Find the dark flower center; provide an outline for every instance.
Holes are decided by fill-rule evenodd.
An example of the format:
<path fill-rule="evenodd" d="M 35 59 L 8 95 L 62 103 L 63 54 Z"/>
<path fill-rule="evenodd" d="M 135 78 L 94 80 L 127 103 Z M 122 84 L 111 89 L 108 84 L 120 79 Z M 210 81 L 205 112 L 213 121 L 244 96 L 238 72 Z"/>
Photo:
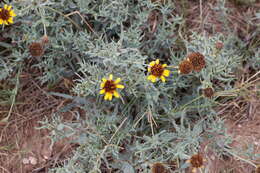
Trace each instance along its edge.
<path fill-rule="evenodd" d="M 105 88 L 105 92 L 110 92 L 110 93 L 115 91 L 116 89 L 116 85 L 113 80 L 107 80 L 105 83 L 104 90 Z"/>
<path fill-rule="evenodd" d="M 201 155 L 197 154 L 197 155 L 192 156 L 191 161 L 191 165 L 196 168 L 201 168 L 199 167 L 203 166 L 203 159 Z"/>
<path fill-rule="evenodd" d="M 3 20 L 8 20 L 10 18 L 10 14 L 9 11 L 3 8 L 2 8 L 0 12 L 0 18 Z"/>
<path fill-rule="evenodd" d="M 155 65 L 151 67 L 151 74 L 158 77 L 162 76 L 164 69 L 161 64 L 155 64 Z"/>

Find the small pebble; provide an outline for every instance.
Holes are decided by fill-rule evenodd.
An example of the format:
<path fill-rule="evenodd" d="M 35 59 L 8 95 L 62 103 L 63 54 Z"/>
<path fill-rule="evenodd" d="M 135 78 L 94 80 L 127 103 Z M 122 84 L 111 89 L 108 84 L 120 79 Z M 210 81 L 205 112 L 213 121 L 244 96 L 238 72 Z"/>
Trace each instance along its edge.
<path fill-rule="evenodd" d="M 29 159 L 25 158 L 22 159 L 23 164 L 29 164 L 30 163 Z"/>
<path fill-rule="evenodd" d="M 37 159 L 35 157 L 31 157 L 31 155 L 29 158 L 30 162 L 32 165 L 36 165 L 37 163 Z"/>

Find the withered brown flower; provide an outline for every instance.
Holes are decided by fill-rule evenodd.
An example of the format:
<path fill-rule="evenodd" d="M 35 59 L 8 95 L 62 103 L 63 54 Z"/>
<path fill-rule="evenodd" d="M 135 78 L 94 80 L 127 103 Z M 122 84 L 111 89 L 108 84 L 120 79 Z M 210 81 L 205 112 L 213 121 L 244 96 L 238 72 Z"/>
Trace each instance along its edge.
<path fill-rule="evenodd" d="M 214 92 L 213 88 L 209 87 L 202 90 L 203 91 L 203 95 L 208 98 L 212 98 L 214 96 Z"/>
<path fill-rule="evenodd" d="M 178 69 L 179 67 L 179 73 L 182 74 L 188 74 L 193 70 L 193 66 L 190 61 L 186 60 L 183 60 L 179 65 Z"/>
<path fill-rule="evenodd" d="M 153 163 L 151 170 L 151 173 L 167 173 L 167 169 L 165 167 L 162 163 L 156 162 L 158 163 Z"/>
<path fill-rule="evenodd" d="M 206 65 L 204 54 L 203 56 L 201 53 L 197 52 L 192 52 L 194 53 L 190 53 L 187 57 L 187 61 L 188 59 L 191 63 L 193 67 L 193 70 L 197 72 L 201 71 Z"/>
<path fill-rule="evenodd" d="M 38 42 L 34 42 L 30 44 L 29 47 L 29 51 L 31 55 L 31 56 L 35 57 L 39 57 L 43 55 L 44 53 L 44 45 L 43 47 L 42 43 Z"/>
<path fill-rule="evenodd" d="M 198 154 L 196 154 L 192 156 L 188 161 L 190 163 L 193 169 L 194 168 L 202 168 L 203 167 L 203 163 L 205 159 L 203 159 L 202 155 Z"/>

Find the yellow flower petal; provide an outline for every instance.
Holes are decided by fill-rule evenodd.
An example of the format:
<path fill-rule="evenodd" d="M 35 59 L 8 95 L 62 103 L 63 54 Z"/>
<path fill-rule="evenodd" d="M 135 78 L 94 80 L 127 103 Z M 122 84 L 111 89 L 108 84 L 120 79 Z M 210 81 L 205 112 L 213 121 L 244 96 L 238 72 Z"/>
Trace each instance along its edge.
<path fill-rule="evenodd" d="M 111 73 L 109 76 L 109 80 L 113 80 L 113 75 Z"/>
<path fill-rule="evenodd" d="M 15 17 L 16 15 L 13 10 L 11 11 L 10 12 L 10 16 Z"/>
<path fill-rule="evenodd" d="M 155 65 L 155 63 L 157 62 L 153 61 L 151 62 L 150 62 L 149 66 L 151 67 Z"/>
<path fill-rule="evenodd" d="M 105 92 L 104 100 L 108 100 L 111 94 L 112 93 L 107 92 L 106 94 Z"/>
<path fill-rule="evenodd" d="M 107 98 L 111 101 L 113 97 L 113 94 L 111 93 L 109 93 L 109 98 Z"/>
<path fill-rule="evenodd" d="M 165 68 L 167 67 L 167 64 L 163 64 L 162 67 Z"/>
<path fill-rule="evenodd" d="M 116 88 L 124 89 L 124 85 L 118 84 L 117 83 Z"/>
<path fill-rule="evenodd" d="M 3 24 L 3 20 L 0 19 L 0 24 L 2 25 Z"/>
<path fill-rule="evenodd" d="M 148 72 L 151 72 L 151 67 L 148 67 Z"/>
<path fill-rule="evenodd" d="M 6 3 L 4 6 L 4 9 L 8 10 L 8 5 Z"/>
<path fill-rule="evenodd" d="M 121 97 L 120 96 L 118 92 L 116 91 L 114 91 L 114 96 L 117 98 Z"/>
<path fill-rule="evenodd" d="M 170 75 L 170 71 L 168 70 L 164 70 L 162 75 L 168 77 Z"/>
<path fill-rule="evenodd" d="M 117 78 L 115 82 L 113 83 L 118 84 L 121 80 L 121 78 Z"/>
<path fill-rule="evenodd" d="M 159 64 L 160 60 L 158 59 L 156 59 L 156 64 Z"/>
<path fill-rule="evenodd" d="M 11 18 L 9 18 L 8 22 L 12 24 L 13 23 L 13 19 Z"/>
<path fill-rule="evenodd" d="M 155 81 L 156 83 L 156 78 L 157 80 L 156 76 L 152 75 L 150 75 L 146 78 L 149 80 L 154 83 Z"/>
<path fill-rule="evenodd" d="M 101 89 L 103 90 L 99 90 L 101 91 L 98 93 L 103 94 L 105 93 L 105 89 Z"/>
<path fill-rule="evenodd" d="M 103 82 L 100 84 L 100 88 L 103 89 L 105 85 L 105 82 Z"/>
<path fill-rule="evenodd" d="M 106 78 L 102 78 L 102 81 L 105 82 L 108 80 Z"/>
<path fill-rule="evenodd" d="M 162 82 L 165 82 L 166 80 L 164 76 L 159 77 L 161 78 Z"/>

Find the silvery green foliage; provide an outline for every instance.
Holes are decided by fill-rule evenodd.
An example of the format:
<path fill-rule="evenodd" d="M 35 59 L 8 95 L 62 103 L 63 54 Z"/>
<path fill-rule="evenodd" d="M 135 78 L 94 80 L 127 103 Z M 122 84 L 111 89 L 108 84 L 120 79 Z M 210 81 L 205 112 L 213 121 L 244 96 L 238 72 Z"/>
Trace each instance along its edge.
<path fill-rule="evenodd" d="M 217 152 L 221 154 L 230 141 L 230 137 L 226 135 L 223 122 L 212 108 L 216 103 L 215 97 L 211 100 L 201 96 L 200 89 L 211 86 L 217 91 L 233 88 L 231 82 L 235 80 L 234 72 L 244 58 L 239 50 L 245 46 L 232 35 L 226 37 L 219 35 L 209 37 L 205 34 L 193 33 L 187 41 L 180 36 L 180 28 L 184 22 L 181 14 L 177 15 L 171 12 L 176 8 L 175 2 L 169 2 L 164 5 L 152 3 L 148 0 L 139 1 L 135 0 L 44 0 L 41 1 L 32 0 L 13 3 L 19 15 L 16 20 L 23 23 L 22 27 L 14 27 L 13 32 L 23 34 L 11 36 L 18 46 L 13 50 L 12 55 L 19 62 L 31 59 L 27 47 L 33 41 L 37 41 L 44 33 L 43 25 L 45 25 L 50 41 L 42 58 L 37 60 L 33 66 L 39 68 L 43 71 L 43 75 L 39 77 L 42 83 L 56 82 L 63 77 L 77 76 L 73 90 L 74 96 L 57 93 L 52 94 L 74 100 L 71 104 L 67 105 L 53 115 L 53 118 L 42 122 L 42 128 L 48 128 L 51 132 L 50 136 L 53 142 L 64 139 L 69 143 L 75 143 L 79 145 L 71 157 L 64 161 L 63 165 L 49 170 L 54 173 L 67 173 L 104 172 L 108 170 L 115 172 L 150 172 L 150 164 L 154 162 L 166 162 L 177 159 L 181 162 L 179 172 L 184 172 L 187 165 L 184 161 L 200 150 L 200 144 L 209 141 L 209 145 Z M 158 82 L 153 84 L 147 80 L 147 63 L 158 58 L 164 63 L 176 66 L 191 52 L 200 52 L 205 56 L 207 66 L 200 72 L 194 72 L 188 75 L 179 75 L 176 69 L 171 69 L 171 74 L 166 83 Z M 99 94 L 101 78 L 113 74 L 115 78 L 120 77 L 125 88 L 119 92 L 123 98 L 107 102 Z M 84 110 L 85 114 L 81 116 L 74 110 L 75 121 L 65 123 L 60 113 L 70 110 L 77 106 Z M 13 63 L 5 61 L 1 64 L 5 72 L 2 78 L 6 77 L 12 70 L 16 70 Z M 158 17 L 158 22 L 155 30 L 148 21 L 155 12 Z M 224 45 L 223 50 L 217 50 L 214 45 L 218 41 L 222 41 Z M 69 16 L 65 15 L 76 11 L 80 12 L 81 16 L 76 13 Z M 92 26 L 93 32 L 81 17 L 82 17 Z M 218 139 L 218 134 L 224 137 Z M 181 48 L 176 50 L 174 46 Z"/>

